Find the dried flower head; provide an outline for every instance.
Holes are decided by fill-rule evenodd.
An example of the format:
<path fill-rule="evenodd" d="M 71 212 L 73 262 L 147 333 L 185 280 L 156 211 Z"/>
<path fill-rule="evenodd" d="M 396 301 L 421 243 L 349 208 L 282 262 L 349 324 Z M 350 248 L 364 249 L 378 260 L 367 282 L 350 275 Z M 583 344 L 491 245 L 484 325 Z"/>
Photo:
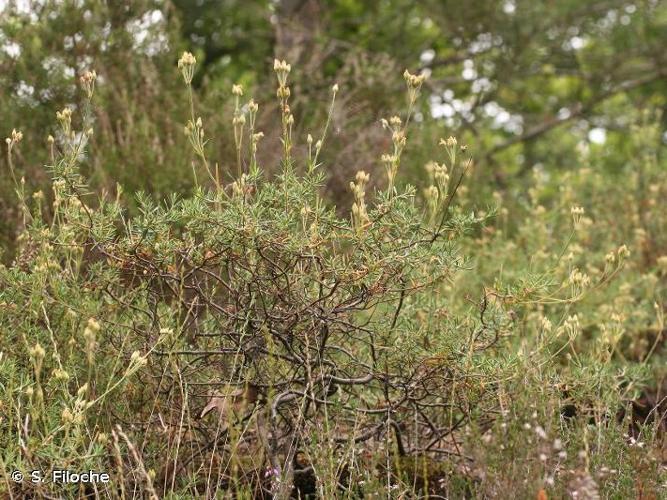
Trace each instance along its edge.
<path fill-rule="evenodd" d="M 192 53 L 185 51 L 182 55 L 178 61 L 178 68 L 181 69 L 185 68 L 189 66 L 194 66 L 196 63 L 196 59 L 193 55 Z"/>
<path fill-rule="evenodd" d="M 579 225 L 583 216 L 585 212 L 584 208 L 579 206 L 572 206 L 570 210 L 575 226 Z"/>
<path fill-rule="evenodd" d="M 274 59 L 274 64 L 273 68 L 276 73 L 289 73 L 291 70 L 291 65 L 289 64 L 284 60 L 282 60 Z"/>
<path fill-rule="evenodd" d="M 355 177 L 355 182 L 350 182 L 350 188 L 353 193 L 355 201 L 352 206 L 352 223 L 357 232 L 360 233 L 369 221 L 365 201 L 365 189 L 366 185 L 370 179 L 370 175 L 363 171 L 358 171 Z"/>
<path fill-rule="evenodd" d="M 446 140 L 441 138 L 439 142 L 440 145 L 451 148 L 456 146 L 458 142 L 456 138 L 452 136 L 449 136 Z"/>
<path fill-rule="evenodd" d="M 274 59 L 274 65 L 273 67 L 277 77 L 279 84 L 279 88 L 287 87 L 287 80 L 288 76 L 291 71 L 291 65 L 283 60 Z"/>
<path fill-rule="evenodd" d="M 89 387 L 88 383 L 84 383 L 77 391 L 77 397 L 79 398 L 83 398 L 86 393 L 88 392 L 88 387 Z"/>
<path fill-rule="evenodd" d="M 181 71 L 186 85 L 190 86 L 194 75 L 194 68 L 196 64 L 196 59 L 192 53 L 185 51 L 182 55 L 178 62 L 178 67 Z"/>
<path fill-rule="evenodd" d="M 97 76 L 96 72 L 93 70 L 89 70 L 85 72 L 80 78 L 80 82 L 86 92 L 88 98 L 91 98 L 94 92 L 94 87 Z"/>
<path fill-rule="evenodd" d="M 63 110 L 56 112 L 56 117 L 60 124 L 63 132 L 66 137 L 71 135 L 71 128 L 72 110 L 66 106 Z"/>
<path fill-rule="evenodd" d="M 420 88 L 423 83 L 426 79 L 426 75 L 422 74 L 418 75 L 412 74 L 406 69 L 403 74 L 405 80 L 408 86 L 415 88 Z"/>
<path fill-rule="evenodd" d="M 18 143 L 19 142 L 23 139 L 23 135 L 21 131 L 17 131 L 16 129 L 12 129 L 11 138 L 11 139 L 14 143 Z"/>
<path fill-rule="evenodd" d="M 284 100 L 290 97 L 291 93 L 290 88 L 286 86 L 280 85 L 277 90 L 276 94 L 279 99 Z"/>
<path fill-rule="evenodd" d="M 401 148 L 405 146 L 406 142 L 406 137 L 405 133 L 401 130 L 397 130 L 393 132 L 392 137 L 392 141 L 397 147 Z"/>
<path fill-rule="evenodd" d="M 67 382 L 70 378 L 69 373 L 61 368 L 56 368 L 58 369 L 53 370 L 53 376 L 56 380 L 61 381 Z"/>
<path fill-rule="evenodd" d="M 9 154 L 11 154 L 13 146 L 20 142 L 23 138 L 23 136 L 22 132 L 15 130 L 17 129 L 12 129 L 11 135 L 5 139 L 7 146 Z"/>
<path fill-rule="evenodd" d="M 570 341 L 572 341 L 578 336 L 581 331 L 581 327 L 578 316 L 577 314 L 568 316 L 564 322 L 562 327 L 560 327 L 558 333 L 563 332 L 567 335 Z"/>
<path fill-rule="evenodd" d="M 408 99 L 411 106 L 415 103 L 416 100 L 419 95 L 422 85 L 426 79 L 426 75 L 424 74 L 416 75 L 412 74 L 406 69 L 403 75 L 407 85 L 408 89 Z"/>
<path fill-rule="evenodd" d="M 590 283 L 590 278 L 584 273 L 582 273 L 579 269 L 575 268 L 571 271 L 568 280 L 570 284 L 577 289 L 586 288 Z"/>
<path fill-rule="evenodd" d="M 46 354 L 45 349 L 38 343 L 33 346 L 33 347 L 29 349 L 29 355 L 35 360 L 43 360 Z"/>
<path fill-rule="evenodd" d="M 396 163 L 397 159 L 395 155 L 387 154 L 383 154 L 381 157 L 381 161 L 386 165 L 392 165 L 395 161 Z"/>
<path fill-rule="evenodd" d="M 89 317 L 87 324 L 88 328 L 89 328 L 94 331 L 97 332 L 101 329 L 101 327 L 99 323 L 96 319 L 91 317 L 90 319 Z"/>
<path fill-rule="evenodd" d="M 68 408 L 64 408 L 61 414 L 61 418 L 64 424 L 71 424 L 74 420 L 74 416 L 70 409 Z"/>

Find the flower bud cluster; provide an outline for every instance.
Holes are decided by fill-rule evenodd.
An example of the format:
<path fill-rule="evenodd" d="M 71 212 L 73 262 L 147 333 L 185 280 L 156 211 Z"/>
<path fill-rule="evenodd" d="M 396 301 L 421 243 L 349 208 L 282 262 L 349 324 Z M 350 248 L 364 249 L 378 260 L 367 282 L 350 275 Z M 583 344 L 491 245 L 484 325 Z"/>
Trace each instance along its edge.
<path fill-rule="evenodd" d="M 365 192 L 366 186 L 370 179 L 370 175 L 363 171 L 358 171 L 355 177 L 355 182 L 350 182 L 350 188 L 354 197 L 354 202 L 352 206 L 352 223 L 357 232 L 360 233 L 369 222 L 366 204 L 365 203 Z"/>
<path fill-rule="evenodd" d="M 83 336 L 85 343 L 85 349 L 88 362 L 91 367 L 94 362 L 95 352 L 97 345 L 97 333 L 100 331 L 101 327 L 98 321 L 93 318 L 89 318 L 86 326 L 84 329 Z"/>
<path fill-rule="evenodd" d="M 583 216 L 585 212 L 584 208 L 579 206 L 572 206 L 570 210 L 571 216 L 572 216 L 575 227 L 579 225 Z"/>
<path fill-rule="evenodd" d="M 85 71 L 80 78 L 80 82 L 84 89 L 88 98 L 88 99 L 92 98 L 94 92 L 95 82 L 97 78 L 97 74 L 94 70 Z"/>
<path fill-rule="evenodd" d="M 418 75 L 412 74 L 406 69 L 403 75 L 407 85 L 408 89 L 408 97 L 410 105 L 413 105 L 416 101 L 420 93 L 422 85 L 426 79 L 426 75 L 422 74 Z"/>
<path fill-rule="evenodd" d="M 22 141 L 23 137 L 23 135 L 21 131 L 17 131 L 16 129 L 12 129 L 11 136 L 5 139 L 5 141 L 7 144 L 10 151 L 12 147 Z"/>
<path fill-rule="evenodd" d="M 196 63 L 196 59 L 192 53 L 185 51 L 182 55 L 178 62 L 178 68 L 180 69 L 186 85 L 190 86 L 194 75 L 194 70 Z"/>

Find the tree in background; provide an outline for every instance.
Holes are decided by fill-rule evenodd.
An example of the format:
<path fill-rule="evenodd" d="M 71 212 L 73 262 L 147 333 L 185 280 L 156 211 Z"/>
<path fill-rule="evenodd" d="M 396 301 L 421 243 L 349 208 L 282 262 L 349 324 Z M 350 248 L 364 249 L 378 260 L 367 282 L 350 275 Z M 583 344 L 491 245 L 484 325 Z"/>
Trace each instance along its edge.
<path fill-rule="evenodd" d="M 524 157 L 520 169 L 526 170 L 546 158 L 538 139 L 562 125 L 570 125 L 575 136 L 583 137 L 592 129 L 623 130 L 632 119 L 623 106 L 665 108 L 664 47 L 667 16 L 664 5 L 655 1 L 598 1 L 594 2 L 562 1 L 477 1 L 463 7 L 452 1 L 417 2 L 398 0 L 380 2 L 293 0 L 278 2 L 249 2 L 240 9 L 234 2 L 206 1 L 196 8 L 185 2 L 176 2 L 186 22 L 182 24 L 184 37 L 201 46 L 206 58 L 206 72 L 215 75 L 222 66 L 237 77 L 256 69 L 276 54 L 290 59 L 309 74 L 308 91 L 312 93 L 327 86 L 321 82 L 336 76 L 358 91 L 353 100 L 355 110 L 367 108 L 371 117 L 387 98 L 397 98 L 391 91 L 401 87 L 392 68 L 419 67 L 428 73 L 431 94 L 427 109 L 448 128 L 466 129 L 484 142 L 487 160 L 518 144 Z M 571 157 L 555 155 L 551 149 L 551 157 L 559 156 L 561 166 L 567 165 Z M 600 141 L 604 131 L 596 130 L 591 138 Z M 377 70 L 385 85 L 370 77 Z"/>
<path fill-rule="evenodd" d="M 227 139 L 233 117 L 231 86 L 237 82 L 256 87 L 275 55 L 294 62 L 298 84 L 292 106 L 298 125 L 294 133 L 305 155 L 305 136 L 322 128 L 326 106 L 303 106 L 313 100 L 326 102 L 330 81 L 337 80 L 342 90 L 332 123 L 332 139 L 323 161 L 328 165 L 328 192 L 341 205 L 349 206 L 348 180 L 357 169 L 381 170 L 379 157 L 390 141 L 379 125 L 383 109 L 400 107 L 402 82 L 396 77 L 406 68 L 418 68 L 429 75 L 425 97 L 416 116 L 429 140 L 413 145 L 411 169 L 420 172 L 439 136 L 453 132 L 476 144 L 478 165 L 476 187 L 485 197 L 495 188 L 506 188 L 508 176 L 522 175 L 536 167 L 570 169 L 578 163 L 576 146 L 605 141 L 610 171 L 622 172 L 628 152 L 624 138 L 630 125 L 646 119 L 645 108 L 664 125 L 665 91 L 665 4 L 655 1 L 475 1 L 464 7 L 455 2 L 390 0 L 380 2 L 296 0 L 239 2 L 206 0 L 199 2 L 144 0 L 133 2 L 9 2 L 0 21 L 0 86 L 5 90 L 0 98 L 6 125 L 20 126 L 32 144 L 44 143 L 44 150 L 17 150 L 21 171 L 30 185 L 42 186 L 48 177 L 41 166 L 48 151 L 47 137 L 38 137 L 58 110 L 77 104 L 70 77 L 92 67 L 98 71 L 100 104 L 95 118 L 101 126 L 92 146 L 105 150 L 83 166 L 94 184 L 113 190 L 119 181 L 127 191 L 186 192 L 191 188 L 191 158 L 183 156 L 182 111 L 173 86 L 174 54 L 182 47 L 192 48 L 202 63 L 195 77 L 198 112 L 205 117 L 212 140 L 208 145 L 223 172 L 232 171 L 235 162 L 234 145 Z M 269 102 L 257 118 L 259 131 L 277 111 Z M 266 132 L 266 151 L 281 147 L 279 137 Z M 3 184 L 3 208 L 12 212 L 11 189 Z M 10 231 L 14 217 L 8 217 L 3 232 Z"/>

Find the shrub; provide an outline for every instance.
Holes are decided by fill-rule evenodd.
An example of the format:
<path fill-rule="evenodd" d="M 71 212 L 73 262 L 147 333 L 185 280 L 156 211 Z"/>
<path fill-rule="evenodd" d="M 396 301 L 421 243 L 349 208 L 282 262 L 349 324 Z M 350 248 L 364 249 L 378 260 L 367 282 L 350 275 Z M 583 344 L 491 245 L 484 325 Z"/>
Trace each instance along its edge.
<path fill-rule="evenodd" d="M 505 491 L 597 491 L 591 464 L 621 460 L 623 419 L 615 416 L 636 393 L 645 374 L 643 367 L 620 372 L 615 360 L 623 318 L 605 315 L 604 329 L 595 332 L 574 308 L 587 300 L 606 299 L 607 284 L 621 273 L 629 252 L 622 246 L 594 272 L 577 263 L 572 243 L 588 225 L 580 208 L 553 210 L 554 226 L 544 224 L 538 202 L 517 231 L 525 253 L 535 263 L 532 267 L 500 229 L 504 211 L 493 225 L 494 210 L 473 209 L 459 188 L 472 164 L 467 148 L 452 137 L 441 141 L 443 159 L 426 167 L 430 183 L 422 193 L 397 181 L 413 109 L 424 79 L 406 72 L 407 112 L 381 122 L 391 139 L 391 149 L 380 159 L 386 171 L 386 187 L 370 193 L 368 173 L 359 172 L 349 186 L 354 200 L 349 219 L 341 217 L 320 193 L 327 174 L 318 157 L 326 140 L 328 120 L 318 141 L 308 135 L 304 160 L 295 157 L 288 63 L 275 61 L 282 147 L 279 176 L 269 180 L 255 157 L 262 132 L 255 130 L 256 102 L 243 102 L 243 88 L 234 86 L 235 106 L 231 119 L 236 149 L 236 173 L 223 172 L 208 157 L 204 124 L 196 114 L 191 84 L 195 58 L 187 52 L 178 62 L 188 93 L 191 114 L 184 131 L 192 148 L 195 194 L 157 202 L 145 194 L 137 195 L 138 216 L 127 216 L 121 194 L 93 199 L 79 170 L 89 131 L 95 73 L 82 77 L 86 100 L 78 133 L 70 110 L 58 113 L 61 131 L 70 146 L 52 160 L 53 193 L 28 195 L 19 179 L 14 182 L 25 227 L 14 264 L 0 269 L 0 324 L 2 328 L 2 469 L 50 471 L 55 468 L 110 471 L 113 482 L 107 485 L 13 484 L 5 477 L 10 495 L 97 495 L 194 496 L 287 497 L 293 494 L 352 497 L 384 492 L 391 497 L 426 495 L 500 495 Z M 625 481 L 633 471 L 642 471 L 641 479 L 657 474 L 655 464 L 638 451 L 609 491 L 633 491 Z M 22 139 L 18 131 L 8 139 L 10 166 L 13 152 Z M 536 433 L 535 447 L 527 446 L 523 429 Z M 479 446 L 479 440 L 503 444 L 491 449 Z M 588 423 L 595 427 L 597 444 L 593 446 Z M 338 88 L 332 87 L 331 114 Z M 500 261 L 508 271 L 496 274 Z M 549 442 L 555 457 L 543 450 Z"/>

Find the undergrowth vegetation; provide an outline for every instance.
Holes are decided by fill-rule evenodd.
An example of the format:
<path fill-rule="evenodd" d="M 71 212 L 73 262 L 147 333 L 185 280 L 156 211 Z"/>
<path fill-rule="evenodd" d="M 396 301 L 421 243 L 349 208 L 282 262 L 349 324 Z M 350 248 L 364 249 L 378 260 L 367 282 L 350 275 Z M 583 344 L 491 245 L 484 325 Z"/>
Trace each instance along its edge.
<path fill-rule="evenodd" d="M 231 120 L 236 150 L 235 172 L 223 171 L 207 153 L 208 138 L 193 95 L 194 56 L 185 52 L 178 63 L 190 112 L 184 131 L 191 147 L 193 196 L 158 199 L 139 193 L 131 203 L 138 209 L 130 214 L 121 185 L 115 194 L 91 192 L 80 170 L 93 129 L 95 72 L 86 72 L 81 79 L 86 106 L 58 112 L 59 136 L 51 139 L 46 169 L 53 180 L 51 192 L 28 192 L 13 153 L 25 145 L 18 130 L 7 139 L 8 173 L 13 179 L 21 228 L 12 262 L 0 269 L 0 490 L 6 496 L 193 498 L 383 497 L 392 498 L 504 498 L 511 491 L 519 498 L 658 498 L 665 494 L 663 451 L 664 291 L 667 272 L 667 171 L 654 146 L 659 131 L 650 119 L 633 133 L 634 161 L 610 178 L 591 167 L 597 158 L 589 151 L 580 151 L 580 166 L 568 173 L 538 172 L 523 204 L 501 191 L 482 201 L 470 195 L 474 171 L 474 144 L 464 145 L 451 136 L 440 141 L 440 156 L 426 165 L 426 185 L 412 186 L 400 166 L 425 76 L 404 73 L 408 98 L 402 114 L 381 121 L 389 148 L 380 159 L 386 177 L 373 180 L 362 170 L 350 181 L 351 207 L 335 207 L 322 195 L 328 167 L 320 160 L 339 89 L 332 86 L 329 114 L 319 133 L 295 138 L 288 63 L 275 61 L 281 153 L 270 166 L 256 159 L 264 132 L 255 128 L 259 105 L 235 85 Z M 56 469 L 109 471 L 111 483 L 90 485 L 13 482 L 8 472 Z"/>

